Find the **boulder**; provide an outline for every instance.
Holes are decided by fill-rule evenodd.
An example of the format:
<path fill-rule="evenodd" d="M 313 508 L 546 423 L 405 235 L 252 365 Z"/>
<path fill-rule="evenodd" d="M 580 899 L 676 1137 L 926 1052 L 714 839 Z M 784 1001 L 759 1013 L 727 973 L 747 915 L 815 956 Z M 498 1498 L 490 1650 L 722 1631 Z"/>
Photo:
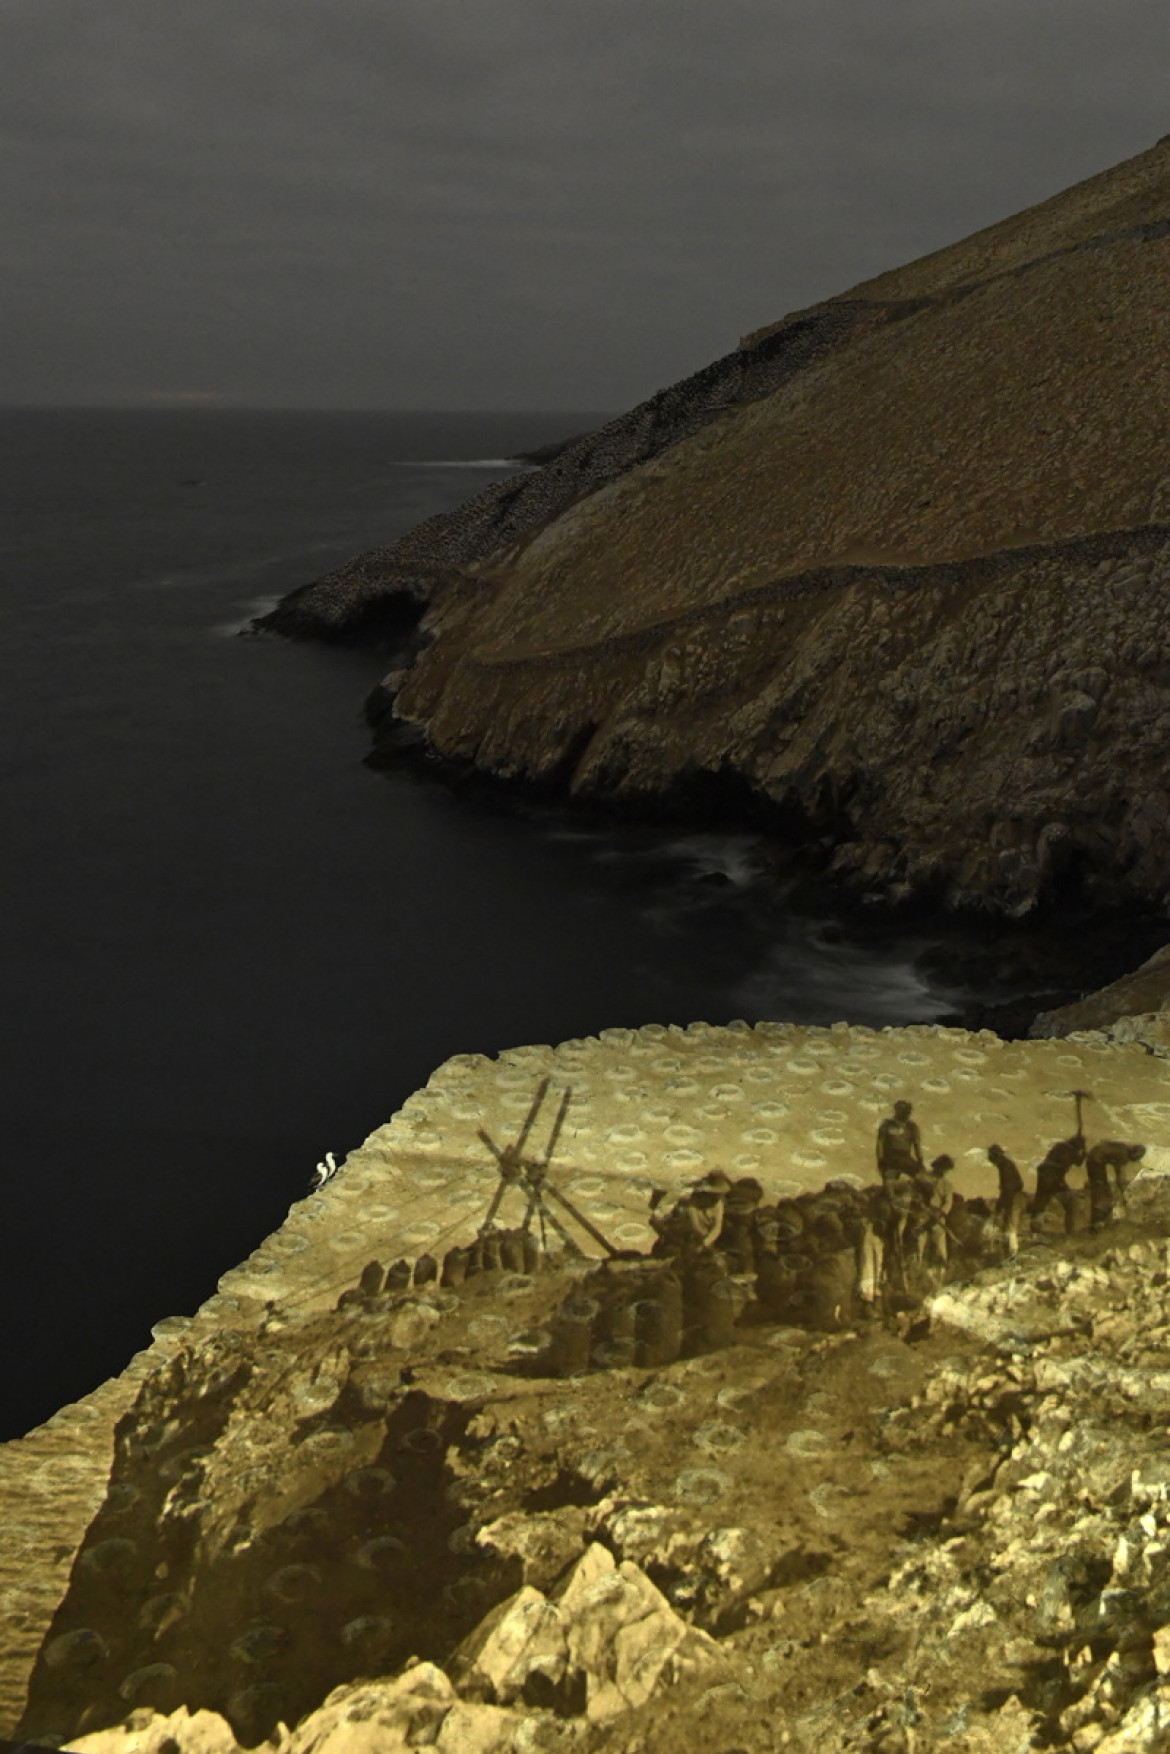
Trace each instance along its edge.
<path fill-rule="evenodd" d="M 568 1703 L 576 1694 L 589 1720 L 601 1723 L 645 1702 L 659 1685 L 710 1662 L 718 1651 L 713 1639 L 684 1622 L 637 1564 L 626 1560 L 617 1565 L 607 1548 L 593 1542 L 550 1599 L 527 1585 L 489 1615 L 453 1656 L 449 1669 L 461 1691 L 506 1705 L 518 1701 Z"/>

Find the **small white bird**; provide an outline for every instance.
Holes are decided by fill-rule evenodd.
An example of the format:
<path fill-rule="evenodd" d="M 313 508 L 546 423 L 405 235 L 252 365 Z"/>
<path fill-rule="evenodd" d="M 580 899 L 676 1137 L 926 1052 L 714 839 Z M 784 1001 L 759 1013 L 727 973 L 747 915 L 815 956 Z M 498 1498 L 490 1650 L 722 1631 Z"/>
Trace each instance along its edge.
<path fill-rule="evenodd" d="M 314 1179 L 310 1191 L 318 1191 L 338 1171 L 333 1152 L 327 1151 L 324 1160 L 316 1165 L 314 1173 Z"/>

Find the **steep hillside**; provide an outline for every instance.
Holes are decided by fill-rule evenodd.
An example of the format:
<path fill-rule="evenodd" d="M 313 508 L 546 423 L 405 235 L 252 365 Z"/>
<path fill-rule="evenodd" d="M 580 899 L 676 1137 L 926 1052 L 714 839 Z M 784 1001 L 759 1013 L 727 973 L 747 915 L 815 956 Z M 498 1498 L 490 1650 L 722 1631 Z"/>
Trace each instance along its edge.
<path fill-rule="evenodd" d="M 895 898 L 929 889 L 951 901 L 1025 913 L 1051 884 L 1073 880 L 1101 899 L 1170 897 L 1170 795 L 1163 775 L 1170 730 L 1170 367 L 1163 314 L 1170 303 L 1170 136 L 1145 153 L 978 234 L 749 336 L 737 351 L 521 477 L 288 599 L 265 624 L 283 632 L 356 633 L 383 614 L 409 622 L 426 602 L 422 649 L 386 682 L 379 735 L 412 724 L 434 754 L 509 778 L 551 780 L 578 795 L 638 801 L 679 795 L 714 776 L 775 806 L 790 835 L 832 841 L 838 871 Z"/>

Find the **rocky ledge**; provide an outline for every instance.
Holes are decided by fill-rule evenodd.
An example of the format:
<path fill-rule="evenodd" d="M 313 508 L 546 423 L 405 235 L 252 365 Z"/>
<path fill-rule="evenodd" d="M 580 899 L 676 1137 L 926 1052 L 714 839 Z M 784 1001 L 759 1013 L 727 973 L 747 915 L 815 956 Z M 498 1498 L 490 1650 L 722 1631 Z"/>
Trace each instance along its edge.
<path fill-rule="evenodd" d="M 987 1754 L 1044 1747 L 1119 1754 L 1163 1747 L 1170 1722 L 1170 1350 L 1170 1060 L 1167 1050 L 1090 1033 L 1026 1044 L 934 1026 L 903 1030 L 696 1025 L 607 1031 L 599 1038 L 451 1060 L 195 1312 L 157 1323 L 155 1343 L 122 1379 L 0 1453 L 5 1632 L 1 1731 L 103 1754 L 225 1754 L 266 1742 L 288 1754 L 393 1754 L 400 1749 L 691 1754 L 698 1735 L 715 1750 Z M 645 1249 L 650 1181 L 674 1188 L 712 1164 L 758 1176 L 771 1198 L 872 1175 L 873 1129 L 897 1093 L 913 1098 L 928 1149 L 950 1148 L 961 1193 L 993 1193 L 983 1152 L 992 1130 L 1028 1165 L 1071 1126 L 1070 1088 L 1088 1089 L 1087 1130 L 1149 1143 L 1124 1214 L 1099 1235 L 1040 1227 L 1014 1257 L 957 1258 L 921 1307 L 858 1323 L 840 1299 L 805 1320 L 758 1320 L 667 1362 L 589 1358 L 574 1375 L 533 1372 L 533 1334 L 575 1295 L 572 1263 L 533 1275 L 502 1259 L 444 1286 L 434 1262 L 474 1238 L 498 1178 L 478 1128 L 501 1145 L 516 1135 L 542 1078 L 573 1091 L 552 1169 L 581 1212 L 627 1250 Z M 371 1266 L 424 1251 L 413 1272 Z"/>
<path fill-rule="evenodd" d="M 818 1339 L 785 1329 L 770 1350 L 742 1348 L 679 1372 L 607 1383 L 608 1414 L 596 1395 L 501 1396 L 485 1385 L 463 1444 L 448 1456 L 464 1494 L 484 1506 L 447 1541 L 463 1558 L 461 1597 L 501 1596 L 444 1664 L 415 1658 L 385 1678 L 342 1682 L 299 1724 L 274 1728 L 270 1745 L 292 1754 L 433 1746 L 446 1751 L 621 1750 L 623 1754 L 690 1754 L 698 1736 L 718 1750 L 966 1754 L 1047 1749 L 1135 1754 L 1165 1748 L 1170 1719 L 1170 1458 L 1164 1435 L 1170 1383 L 1167 1197 L 1152 1187 L 1106 1246 L 1050 1246 L 938 1296 L 910 1340 L 850 1333 Z M 72 1740 L 89 1754 L 235 1754 L 237 1739 L 220 1713 L 182 1705 L 134 1710 L 123 1726 Z M 241 1682 L 233 1712 L 273 1710 L 278 1687 L 264 1677 L 289 1667 L 282 1621 L 297 1617 L 276 1603 L 219 1658 Z M 558 1432 L 581 1502 L 536 1504 L 529 1475 L 548 1471 Z M 320 1583 L 304 1562 L 273 1573 L 286 1594 Z M 143 1694 L 172 1682 L 161 1662 L 137 1681 Z M 69 1648 L 97 1664 L 96 1635 Z M 678 1471 L 689 1450 L 700 1465 Z"/>
<path fill-rule="evenodd" d="M 408 729 L 431 756 L 486 774 L 631 806 L 754 802 L 790 840 L 821 846 L 836 873 L 870 893 L 897 899 L 924 893 L 1019 915 L 1070 884 L 1094 898 L 1166 905 L 1170 865 L 1170 672 L 1164 658 L 1170 626 L 1170 374 L 1162 316 L 1170 300 L 1170 138 L 1151 149 L 997 225 L 747 336 L 737 350 L 532 469 L 288 598 L 261 626 L 320 638 L 417 631 L 371 708 L 379 747 L 392 752 Z"/>

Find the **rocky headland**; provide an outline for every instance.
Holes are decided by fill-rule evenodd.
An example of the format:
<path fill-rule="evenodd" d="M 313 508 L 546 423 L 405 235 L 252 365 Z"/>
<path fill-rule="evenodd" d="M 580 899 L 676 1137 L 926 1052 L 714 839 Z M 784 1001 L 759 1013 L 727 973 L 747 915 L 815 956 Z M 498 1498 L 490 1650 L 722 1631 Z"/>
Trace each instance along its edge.
<path fill-rule="evenodd" d="M 1101 1031 L 1023 1043 L 936 1026 L 884 1030 L 700 1024 L 607 1030 L 599 1037 L 450 1060 L 190 1316 L 169 1316 L 125 1374 L 0 1453 L 0 1733 L 101 1754 L 228 1754 L 264 1743 L 292 1754 L 566 1750 L 691 1754 L 698 1736 L 720 1754 L 966 1751 L 1160 1749 L 1170 1722 L 1170 1584 L 1166 1567 L 1170 1396 L 1170 1048 Z M 713 1165 L 757 1177 L 773 1201 L 825 1188 L 799 1253 L 707 1310 L 681 1351 L 621 1342 L 622 1288 L 648 1272 L 650 1186 L 675 1191 Z M 955 1156 L 957 1245 L 946 1271 L 864 1320 L 851 1300 L 857 1262 L 832 1214 L 842 1190 L 872 1178 L 874 1128 L 897 1094 L 913 1099 L 928 1150 Z M 1148 1144 L 1143 1171 L 1111 1225 L 1091 1235 L 1078 1192 L 1074 1232 L 1046 1220 L 1007 1258 L 976 1203 L 995 1191 L 984 1148 L 994 1135 L 1028 1167 L 1072 1124 L 1071 1090 L 1084 1090 L 1086 1131 Z M 550 1173 L 580 1212 L 626 1253 L 617 1261 L 511 1258 L 507 1241 L 466 1265 L 499 1176 L 479 1129 L 501 1145 L 516 1136 L 541 1079 L 572 1094 Z M 496 1218 L 514 1230 L 523 1200 L 514 1188 Z"/>
<path fill-rule="evenodd" d="M 780 1754 L 1025 1754 L 1153 1754 L 1170 1743 L 1170 962 L 1162 951 L 1130 977 L 1036 1021 L 1030 1041 L 945 1027 L 660 1024 L 447 1062 L 192 1313 L 164 1316 L 125 1372 L 0 1452 L 0 1734 L 96 1754 L 388 1754 L 431 1745 L 445 1754 Z M 260 625 L 296 637 L 380 640 L 398 665 L 369 704 L 377 754 L 628 809 L 752 810 L 861 894 L 1027 915 L 1048 898 L 1156 909 L 1167 906 L 1170 558 L 1169 365 L 1162 337 L 1170 271 L 1170 136 L 1149 151 L 983 232 L 749 335 L 732 354 L 466 504 L 289 597 Z M 956 1158 L 949 1259 L 862 1309 L 860 1258 L 841 1217 L 873 1171 L 875 1126 L 899 1096 L 913 1100 L 928 1150 Z M 649 1258 L 651 1189 L 673 1195 L 715 1165 L 801 1213 L 795 1245 L 686 1294 Z M 1078 1177 L 1067 1234 L 1054 1207 L 1012 1253 L 988 1212 L 993 1138 L 1031 1169 L 1072 1128 L 1075 1091 L 1090 1137 L 1144 1142 L 1142 1173 L 1105 1229 L 1090 1232 Z M 500 1173 L 485 1142 L 515 1139 L 541 1080 L 572 1095 L 549 1175 L 620 1257 L 529 1256 L 511 1188 L 490 1245 L 480 1234 Z"/>
<path fill-rule="evenodd" d="M 865 892 L 895 900 L 926 897 L 1023 916 L 1050 894 L 1163 908 L 1170 893 L 1170 792 L 1166 787 L 1170 678 L 1165 656 L 1170 613 L 1170 366 L 1163 339 L 1170 280 L 1170 135 L 1146 152 L 970 237 L 754 332 L 723 358 L 525 472 L 289 597 L 259 625 L 294 636 L 400 638 L 404 652 L 370 707 L 377 747 L 388 754 L 408 742 L 451 767 L 635 808 L 722 800 L 763 811 L 790 842 L 816 846 L 828 869 Z"/>

